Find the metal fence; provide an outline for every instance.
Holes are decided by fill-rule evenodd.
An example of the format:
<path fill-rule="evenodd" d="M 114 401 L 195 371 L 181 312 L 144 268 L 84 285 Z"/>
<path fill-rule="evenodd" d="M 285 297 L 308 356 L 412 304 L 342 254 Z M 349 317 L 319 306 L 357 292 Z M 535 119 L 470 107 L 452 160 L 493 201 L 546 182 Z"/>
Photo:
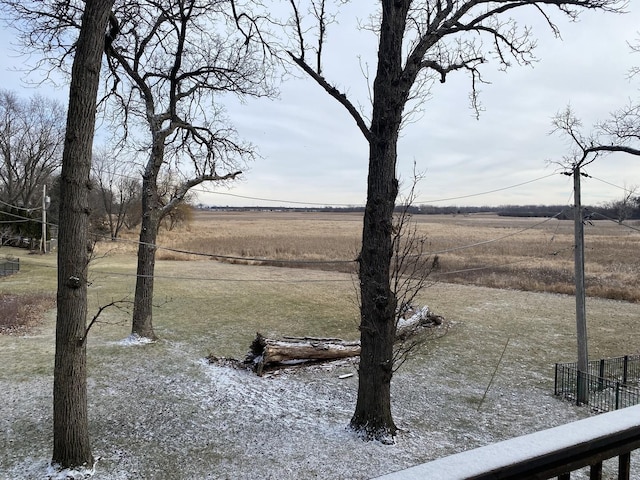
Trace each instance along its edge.
<path fill-rule="evenodd" d="M 20 262 L 19 258 L 11 259 L 6 259 L 0 260 L 0 277 L 11 275 L 19 271 L 20 269 Z"/>
<path fill-rule="evenodd" d="M 635 405 L 640 404 L 640 355 L 631 355 L 627 356 L 590 361 L 588 365 L 588 372 L 579 372 L 576 363 L 555 364 L 555 381 L 554 394 L 563 398 L 574 401 L 578 404 L 588 404 L 591 409 L 596 412 L 604 412 Z"/>

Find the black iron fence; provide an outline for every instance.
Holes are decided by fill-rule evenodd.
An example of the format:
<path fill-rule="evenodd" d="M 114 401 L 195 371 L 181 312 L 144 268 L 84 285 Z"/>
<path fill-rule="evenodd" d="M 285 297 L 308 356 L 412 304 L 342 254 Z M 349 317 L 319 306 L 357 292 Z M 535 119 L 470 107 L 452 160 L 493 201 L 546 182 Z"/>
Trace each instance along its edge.
<path fill-rule="evenodd" d="M 20 269 L 20 261 L 18 257 L 14 259 L 4 259 L 0 260 L 0 277 L 11 275 L 19 271 Z"/>
<path fill-rule="evenodd" d="M 576 363 L 555 364 L 555 381 L 554 394 L 563 398 L 574 401 L 578 404 L 588 404 L 591 409 L 597 412 L 604 412 L 635 405 L 640 404 L 640 355 L 630 355 L 628 356 L 588 361 L 588 372 L 579 372 Z"/>

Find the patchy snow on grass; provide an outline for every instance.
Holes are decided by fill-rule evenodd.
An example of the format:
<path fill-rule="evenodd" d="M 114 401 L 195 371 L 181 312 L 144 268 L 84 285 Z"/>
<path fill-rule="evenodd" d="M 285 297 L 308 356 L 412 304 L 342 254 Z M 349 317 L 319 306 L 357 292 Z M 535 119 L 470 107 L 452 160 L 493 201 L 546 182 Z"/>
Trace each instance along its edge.
<path fill-rule="evenodd" d="M 90 433 L 94 455 L 102 456 L 94 477 L 106 480 L 135 479 L 255 479 L 257 474 L 264 479 L 292 480 L 322 478 L 341 479 L 368 479 L 452 453 L 577 419 L 584 413 L 552 397 L 548 388 L 508 388 L 507 382 L 496 381 L 479 412 L 477 409 L 486 385 L 473 383 L 464 372 L 446 366 L 451 355 L 432 355 L 412 360 L 394 377 L 392 388 L 394 417 L 400 430 L 393 445 L 364 441 L 348 427 L 356 400 L 357 376 L 339 378 L 356 372 L 356 363 L 348 361 L 305 367 L 292 367 L 258 378 L 253 372 L 208 364 L 187 345 L 161 341 L 155 344 L 151 352 L 120 347 L 120 353 L 93 371 L 89 379 Z M 30 382 L 26 380 L 13 406 L 0 405 L 0 426 L 6 432 L 10 424 L 14 430 L 12 451 L 0 461 L 0 478 L 44 479 L 84 478 L 71 476 L 47 477 L 51 421 L 49 392 L 34 396 L 27 394 Z M 29 428 L 33 411 L 47 412 L 38 421 L 38 429 Z M 449 368 L 446 379 L 441 373 Z"/>
<path fill-rule="evenodd" d="M 115 343 L 122 346 L 134 346 L 153 344 L 156 341 L 147 337 L 143 337 L 135 333 L 133 333 L 125 338 Z"/>
<path fill-rule="evenodd" d="M 94 467 L 90 468 L 82 467 L 71 469 L 67 468 L 63 468 L 59 465 L 49 465 L 47 469 L 46 478 L 49 480 L 84 480 L 92 477 L 95 473 L 95 462 Z"/>
<path fill-rule="evenodd" d="M 356 361 L 344 360 L 329 364 L 291 367 L 259 377 L 250 371 L 206 363 L 207 342 L 171 338 L 167 331 L 159 332 L 162 339 L 146 348 L 127 348 L 139 340 L 113 342 L 94 337 L 88 352 L 89 423 L 93 454 L 101 457 L 93 478 L 103 480 L 246 480 L 369 479 L 445 456 L 585 418 L 590 412 L 553 397 L 553 362 L 573 354 L 574 338 L 553 314 L 559 303 L 572 303 L 571 298 L 484 290 L 474 299 L 465 288 L 465 302 L 451 312 L 449 332 L 418 347 L 392 380 L 392 412 L 399 431 L 393 445 L 364 441 L 348 427 L 355 406 L 358 381 Z M 53 338 L 8 339 L 0 357 L 7 367 L 0 371 L 0 479 L 46 480 L 52 445 L 52 370 L 36 365 L 53 365 Z M 483 304 L 490 300 L 497 302 L 504 297 L 530 311 L 517 315 Z M 602 303 L 608 313 L 612 306 L 630 311 L 629 318 L 637 319 L 640 305 Z M 500 357 L 508 338 L 508 347 L 501 362 Z"/>

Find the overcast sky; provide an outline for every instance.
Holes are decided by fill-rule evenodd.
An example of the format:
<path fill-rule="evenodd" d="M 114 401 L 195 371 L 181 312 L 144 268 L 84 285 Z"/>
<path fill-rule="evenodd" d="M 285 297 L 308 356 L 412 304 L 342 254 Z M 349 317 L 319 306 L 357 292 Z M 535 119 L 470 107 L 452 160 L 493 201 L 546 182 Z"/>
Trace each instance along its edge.
<path fill-rule="evenodd" d="M 640 78 L 628 79 L 629 68 L 640 65 L 640 54 L 632 54 L 627 44 L 640 37 L 640 5 L 634 3 L 624 15 L 583 12 L 578 23 L 570 23 L 554 12 L 553 18 L 560 27 L 563 40 L 554 38 L 532 9 L 523 12 L 521 19 L 532 25 L 539 44 L 535 52 L 539 62 L 532 67 L 513 66 L 506 73 L 496 70 L 496 63 L 486 65 L 482 75 L 490 84 L 480 86 L 484 113 L 476 120 L 468 99 L 470 81 L 464 73 L 451 73 L 444 84 L 436 83 L 419 119 L 403 129 L 399 147 L 399 172 L 405 186 L 410 185 L 414 161 L 424 177 L 418 186 L 418 204 L 451 205 L 563 204 L 572 202 L 572 178 L 559 174 L 557 165 L 549 164 L 568 154 L 568 143 L 559 136 L 549 134 L 553 115 L 570 104 L 587 128 L 639 94 Z M 213 205 L 287 205 L 291 202 L 312 204 L 361 205 L 366 201 L 367 145 L 354 121 L 343 108 L 310 79 L 302 77 L 283 82 L 278 100 L 227 101 L 229 115 L 243 137 L 257 146 L 261 157 L 251 164 L 242 181 L 216 194 L 199 194 L 200 202 Z M 339 25 L 332 25 L 324 68 L 326 79 L 348 93 L 354 103 L 367 103 L 366 81 L 361 72 L 359 59 L 375 59 L 376 41 L 370 33 L 356 30 L 356 8 L 345 10 Z M 640 185 L 640 158 L 612 154 L 589 167 L 586 172 L 594 178 L 583 181 L 583 201 L 591 205 L 622 198 L 624 186 Z M 10 53 L 4 56 L 4 87 L 29 97 L 34 92 L 21 84 L 20 75 L 12 70 L 24 61 Z M 66 91 L 44 88 L 42 94 L 60 96 L 66 104 Z M 0 38 L 11 41 L 11 31 L 4 30 Z"/>

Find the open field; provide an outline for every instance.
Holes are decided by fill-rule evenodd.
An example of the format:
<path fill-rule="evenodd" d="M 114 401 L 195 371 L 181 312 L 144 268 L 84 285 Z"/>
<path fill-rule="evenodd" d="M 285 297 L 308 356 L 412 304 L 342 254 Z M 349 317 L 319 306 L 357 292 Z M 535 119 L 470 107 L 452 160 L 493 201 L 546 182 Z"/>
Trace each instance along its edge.
<path fill-rule="evenodd" d="M 203 359 L 210 353 L 242 359 L 257 330 L 267 335 L 306 335 L 357 338 L 357 306 L 353 275 L 339 271 L 224 263 L 163 250 L 157 268 L 154 321 L 160 342 L 139 346 L 126 341 L 131 314 L 122 310 L 109 310 L 90 335 L 88 344 L 90 424 L 94 454 L 100 456 L 95 479 L 365 479 L 466 449 L 582 418 L 589 412 L 553 398 L 553 364 L 576 358 L 574 299 L 568 295 L 436 282 L 422 293 L 420 301 L 448 320 L 449 332 L 424 344 L 393 378 L 394 417 L 402 432 L 393 446 L 362 442 L 346 429 L 355 404 L 357 378 L 338 379 L 341 374 L 356 372 L 353 362 L 289 371 L 261 379 L 248 372 L 207 364 Z M 51 452 L 51 405 L 55 312 L 49 309 L 38 326 L 17 335 L 0 336 L 0 478 L 43 479 Z M 197 218 L 188 231 L 163 233 L 159 243 L 173 248 L 226 255 L 292 259 L 352 259 L 357 251 L 359 216 L 273 214 L 209 214 Z M 587 306 L 591 358 L 640 353 L 640 303 L 589 297 Z M 492 250 L 476 253 L 478 262 L 523 260 L 512 268 L 533 268 L 540 262 L 532 252 L 569 249 L 549 259 L 554 268 L 558 257 L 571 268 L 571 224 L 553 221 L 505 239 L 510 243 L 492 242 Z M 100 244 L 100 251 L 112 251 L 91 264 L 90 312 L 112 300 L 132 296 L 135 279 L 134 244 Z M 600 267 L 638 284 L 638 233 L 598 222 L 589 234 L 587 257 L 600 259 L 588 268 L 596 277 Z M 422 222 L 434 251 L 484 241 L 528 228 L 537 220 L 442 217 L 436 223 Z M 21 272 L 0 280 L 0 294 L 55 294 L 55 255 L 32 255 L 13 249 L 2 250 L 21 259 Z M 456 259 L 464 250 L 440 254 L 442 280 L 445 272 L 471 265 L 470 259 Z M 498 371 L 485 400 L 480 403 L 496 367 Z M 497 363 L 506 344 L 505 357 Z"/>
<path fill-rule="evenodd" d="M 438 256 L 440 269 L 432 276 L 434 281 L 536 291 L 573 294 L 574 246 L 573 222 L 568 220 L 505 217 L 478 214 L 469 216 L 427 215 L 413 216 L 418 232 L 426 238 L 426 251 Z M 174 249 L 224 256 L 258 258 L 285 261 L 274 265 L 354 272 L 361 232 L 361 215 L 350 213 L 232 212 L 214 212 L 198 211 L 187 230 L 162 233 L 159 244 Z M 585 224 L 586 287 L 588 295 L 636 302 L 640 300 L 640 224 L 632 224 L 629 228 L 610 221 L 600 220 Z M 202 258 L 169 250 L 159 250 L 159 259 L 187 259 Z M 135 243 L 118 244 L 119 251 L 135 252 Z M 314 263 L 322 260 L 337 261 L 337 263 Z M 107 243 L 101 248 L 112 248 Z"/>

